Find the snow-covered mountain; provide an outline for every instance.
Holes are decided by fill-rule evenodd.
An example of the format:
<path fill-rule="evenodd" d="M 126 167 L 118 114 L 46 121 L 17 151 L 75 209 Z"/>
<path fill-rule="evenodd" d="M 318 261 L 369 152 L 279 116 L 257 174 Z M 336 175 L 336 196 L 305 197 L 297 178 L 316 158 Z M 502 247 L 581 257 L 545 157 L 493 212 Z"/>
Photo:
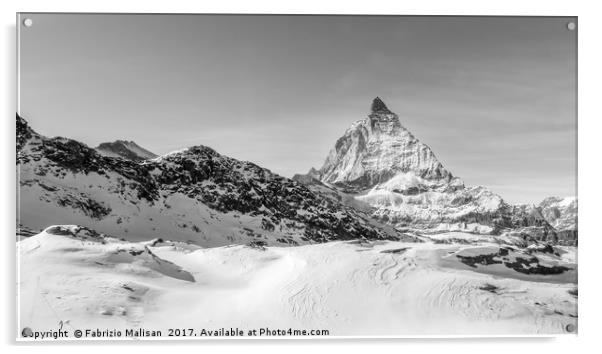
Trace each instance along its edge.
<path fill-rule="evenodd" d="M 557 231 L 561 236 L 561 238 L 571 238 L 577 241 L 578 227 L 578 201 L 577 197 L 566 197 L 562 198 L 556 197 L 548 197 L 541 202 L 538 207 L 544 217 Z"/>
<path fill-rule="evenodd" d="M 131 160 L 135 161 L 139 161 L 151 159 L 158 157 L 159 156 L 141 147 L 133 141 L 117 140 L 113 142 L 107 142 L 99 144 L 95 149 L 103 156 L 114 157 L 120 157 Z"/>
<path fill-rule="evenodd" d="M 576 216 L 576 205 L 568 200 L 548 200 L 540 205 L 509 205 L 485 187 L 466 187 L 437 161 L 432 151 L 394 121 L 396 117 L 377 99 L 368 120 L 344 138 L 321 169 L 288 180 L 254 164 L 226 157 L 207 147 L 196 146 L 151 159 L 106 156 L 74 139 L 42 137 L 17 115 L 18 222 L 19 296 L 18 328 L 32 328 L 38 331 L 87 329 L 120 330 L 128 337 L 144 338 L 145 329 L 162 332 L 158 336 L 168 336 L 170 328 L 202 328 L 221 333 L 221 328 L 326 329 L 329 335 L 507 335 L 577 333 L 577 286 L 576 239 L 555 231 L 546 219 L 558 227 L 570 227 L 571 212 Z"/>
<path fill-rule="evenodd" d="M 137 161 L 105 156 L 79 142 L 61 137 L 47 138 L 38 134 L 29 127 L 26 121 L 17 115 L 17 166 L 19 174 L 18 213 L 20 227 L 30 232 L 43 229 L 57 223 L 82 225 L 99 231 L 133 240 L 146 240 L 169 235 L 170 239 L 189 242 L 204 246 L 218 246 L 238 243 L 297 244 L 356 238 L 379 239 L 396 239 L 402 235 L 390 227 L 380 224 L 365 214 L 319 194 L 292 180 L 277 175 L 252 163 L 240 161 L 224 156 L 205 146 L 196 146 L 150 160 Z"/>
<path fill-rule="evenodd" d="M 461 179 L 452 175 L 442 164 L 428 146 L 420 141 L 402 125 L 398 116 L 390 110 L 380 98 L 376 97 L 372 103 L 371 110 L 367 117 L 352 124 L 338 140 L 326 159 L 324 165 L 318 170 L 312 168 L 307 175 L 297 175 L 293 178 L 315 189 L 331 188 L 346 196 L 369 206 L 374 217 L 400 228 L 408 228 L 428 233 L 458 230 L 479 233 L 523 232 L 538 239 L 556 241 L 555 231 L 535 208 L 526 208 L 509 205 L 498 195 L 483 186 L 466 187 Z"/>
<path fill-rule="evenodd" d="M 337 142 L 329 154 L 323 166 L 318 172 L 320 180 L 348 191 L 360 192 L 390 181 L 395 177 L 395 186 L 391 186 L 403 194 L 414 194 L 425 188 L 446 185 L 461 185 L 461 181 L 456 179 L 450 184 L 453 177 L 437 159 L 431 149 L 417 139 L 406 129 L 402 126 L 397 115 L 389 110 L 381 99 L 377 97 L 373 101 L 371 111 L 367 118 L 354 123 Z"/>
<path fill-rule="evenodd" d="M 559 230 L 577 230 L 577 219 L 578 203 L 576 197 L 567 197 L 563 198 L 555 197 L 549 197 L 540 202 L 539 207 L 543 215 L 550 224 Z"/>

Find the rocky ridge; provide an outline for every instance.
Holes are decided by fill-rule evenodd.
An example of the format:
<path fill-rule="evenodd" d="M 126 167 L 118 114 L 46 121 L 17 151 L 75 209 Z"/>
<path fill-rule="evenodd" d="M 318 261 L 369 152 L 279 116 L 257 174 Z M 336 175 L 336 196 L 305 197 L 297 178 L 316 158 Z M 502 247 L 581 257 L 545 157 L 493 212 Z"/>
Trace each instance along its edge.
<path fill-rule="evenodd" d="M 136 240 L 169 236 L 173 238 L 206 246 L 210 246 L 257 241 L 269 244 L 299 244 L 334 240 L 364 238 L 371 239 L 399 239 L 403 234 L 377 222 L 361 212 L 325 197 L 290 179 L 279 176 L 252 163 L 240 161 L 224 156 L 205 146 L 196 146 L 150 160 L 136 161 L 128 159 L 105 156 L 77 141 L 59 137 L 49 139 L 34 132 L 21 117 L 17 116 L 17 166 L 19 170 L 20 225 L 27 229 L 39 230 L 51 224 L 61 223 L 82 225 L 109 234 L 119 235 Z"/>

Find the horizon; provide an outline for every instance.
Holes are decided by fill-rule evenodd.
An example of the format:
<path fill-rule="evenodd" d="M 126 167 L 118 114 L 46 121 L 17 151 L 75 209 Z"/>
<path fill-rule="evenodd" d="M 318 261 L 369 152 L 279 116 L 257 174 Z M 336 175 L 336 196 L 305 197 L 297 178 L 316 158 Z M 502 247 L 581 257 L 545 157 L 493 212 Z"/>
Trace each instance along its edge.
<path fill-rule="evenodd" d="M 149 150 L 132 140 L 119 139 L 112 141 L 108 141 L 99 143 L 98 146 L 91 146 L 80 141 L 77 141 L 95 150 L 99 148 L 101 144 L 114 143 L 133 143 L 139 147 L 154 154 L 159 158 L 186 150 L 198 146 L 208 147 L 214 150 L 219 154 L 226 157 L 233 158 L 233 157 L 222 154 L 210 146 L 204 145 L 192 145 L 173 150 L 165 153 L 159 154 Z M 545 199 L 550 198 L 563 198 L 561 199 L 573 198 L 577 199 L 578 195 L 550 195 L 539 201 L 534 201 L 530 203 L 510 203 L 515 205 L 526 204 L 530 204 L 537 205 Z M 32 129 L 37 133 L 43 136 L 46 136 L 33 128 L 25 117 L 18 115 L 27 122 L 31 129 Z M 462 179 L 462 176 L 457 176 L 452 173 L 453 176 Z M 319 167 L 314 166 L 315 170 L 319 170 L 321 166 Z M 294 176 L 282 176 L 290 179 Z M 309 170 L 305 172 L 301 172 L 298 174 L 306 174 Z M 255 163 L 252 161 L 240 160 L 241 161 Z M 60 136 L 63 138 L 71 139 L 70 137 Z M 500 195 L 502 199 L 506 200 L 503 195 Z M 59 136 L 52 136 L 48 138 L 54 138 Z M 275 172 L 268 168 L 273 174 Z M 258 165 L 263 168 L 267 168 L 264 166 Z M 445 164 L 441 162 L 443 165 L 445 168 Z M 490 186 L 483 186 L 488 188 Z M 495 190 L 492 191 L 497 194 Z M 427 146 L 429 145 L 423 142 Z M 149 160 L 154 160 L 154 158 Z"/>
<path fill-rule="evenodd" d="M 20 114 L 40 135 L 69 137 L 91 147 L 118 140 L 131 141 L 158 155 L 197 145 L 205 145 L 226 156 L 255 163 L 287 178 L 321 166 L 337 140 L 351 124 L 366 117 L 373 98 L 379 96 L 400 119 L 401 124 L 432 149 L 440 162 L 454 175 L 462 179 L 467 186 L 484 185 L 511 204 L 538 203 L 549 196 L 576 196 L 576 31 L 566 31 L 566 22 L 574 18 L 527 18 L 521 17 L 475 18 L 394 17 L 280 16 L 176 15 L 143 16 L 31 14 L 34 26 L 20 30 L 21 101 Z"/>

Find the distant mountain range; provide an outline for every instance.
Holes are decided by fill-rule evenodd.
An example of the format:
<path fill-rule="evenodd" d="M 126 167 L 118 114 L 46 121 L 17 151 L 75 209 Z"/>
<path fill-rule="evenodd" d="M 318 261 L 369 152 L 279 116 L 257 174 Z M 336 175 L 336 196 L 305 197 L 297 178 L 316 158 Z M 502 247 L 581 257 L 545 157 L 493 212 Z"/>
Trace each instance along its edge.
<path fill-rule="evenodd" d="M 361 238 L 372 239 L 403 239 L 404 234 L 375 220 L 362 212 L 325 197 L 290 179 L 279 176 L 252 163 L 240 161 L 224 156 L 205 146 L 196 146 L 149 160 L 141 158 L 155 156 L 134 143 L 102 144 L 95 150 L 77 141 L 61 137 L 47 138 L 35 132 L 22 117 L 17 116 L 17 165 L 19 174 L 18 219 L 21 234 L 30 234 L 56 224 L 75 224 L 92 228 L 102 233 L 120 236 L 132 240 L 145 240 L 164 237 L 205 246 L 219 246 L 238 243 L 297 245 L 307 243 Z"/>
<path fill-rule="evenodd" d="M 59 137 L 47 138 L 35 132 L 24 119 L 17 115 L 17 166 L 19 170 L 19 227 L 23 235 L 35 233 L 50 225 L 61 224 L 76 224 L 135 241 L 161 237 L 207 246 L 218 246 L 239 243 L 292 245 L 350 239 L 418 239 L 423 235 L 452 231 L 497 235 L 505 234 L 558 244 L 577 245 L 577 198 L 548 198 L 538 205 L 511 205 L 484 186 L 468 187 L 442 165 L 430 148 L 402 126 L 398 116 L 378 97 L 373 102 L 368 116 L 352 124 L 337 141 L 322 167 L 288 179 L 254 164 L 221 155 L 209 147 L 195 146 L 160 157 L 131 141 L 121 140 L 101 144 L 94 149 L 74 140 Z"/>
<path fill-rule="evenodd" d="M 390 110 L 380 98 L 373 99 L 369 116 L 352 124 L 338 140 L 320 169 L 311 169 L 307 174 L 294 176 L 293 179 L 305 184 L 317 191 L 328 188 L 346 196 L 345 200 L 364 202 L 374 217 L 399 229 L 425 233 L 434 233 L 446 231 L 462 231 L 499 234 L 506 232 L 524 234 L 539 240 L 572 244 L 576 242 L 576 198 L 574 208 L 557 209 L 559 216 L 552 219 L 553 214 L 548 209 L 537 206 L 516 206 L 508 204 L 498 195 L 483 186 L 466 187 L 461 179 L 452 175 L 436 157 L 430 147 L 420 141 L 402 125 L 397 115 Z M 574 234 L 558 232 L 566 229 L 575 230 Z M 560 229 L 557 220 L 566 220 Z"/>

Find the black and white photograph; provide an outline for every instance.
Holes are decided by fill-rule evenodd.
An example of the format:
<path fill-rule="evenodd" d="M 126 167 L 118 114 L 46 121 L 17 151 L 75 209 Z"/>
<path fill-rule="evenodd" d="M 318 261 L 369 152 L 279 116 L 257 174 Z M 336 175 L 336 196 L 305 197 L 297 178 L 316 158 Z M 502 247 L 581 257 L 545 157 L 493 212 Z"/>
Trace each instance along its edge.
<path fill-rule="evenodd" d="M 16 301 L 18 341 L 143 339 L 205 340 L 219 338 L 389 338 L 457 336 L 553 336 L 578 334 L 577 59 L 577 16 L 483 16 L 52 13 L 17 13 L 16 210 Z"/>

